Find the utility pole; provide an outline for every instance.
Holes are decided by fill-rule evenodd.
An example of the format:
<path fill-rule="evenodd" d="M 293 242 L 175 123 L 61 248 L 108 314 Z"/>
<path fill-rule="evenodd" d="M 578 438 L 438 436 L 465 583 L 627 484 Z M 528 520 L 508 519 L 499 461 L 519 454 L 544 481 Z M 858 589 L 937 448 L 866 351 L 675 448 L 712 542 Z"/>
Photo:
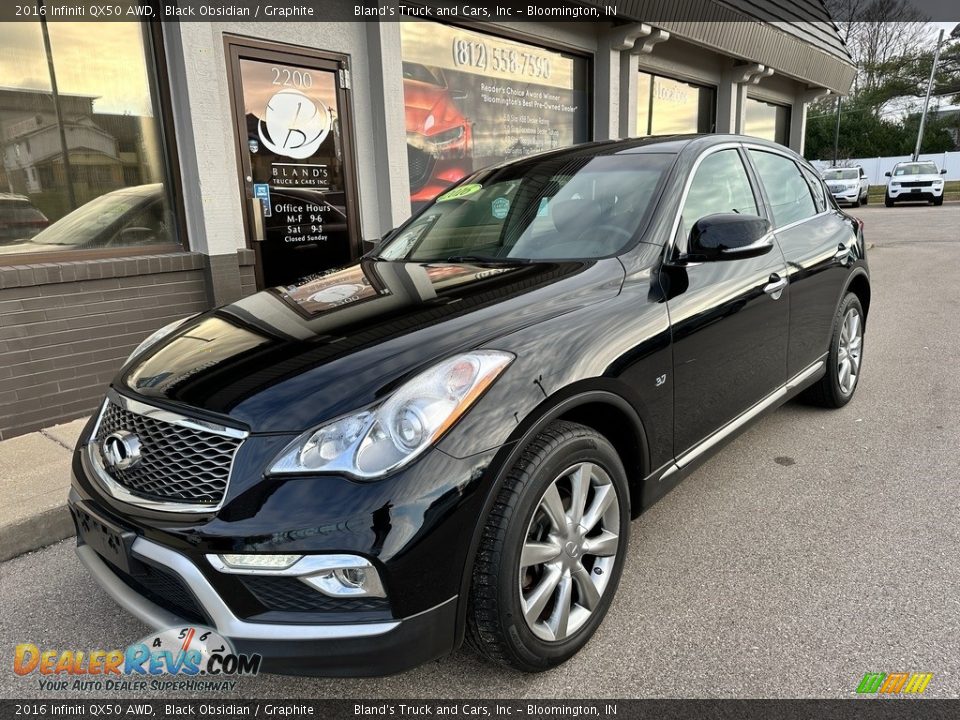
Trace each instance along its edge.
<path fill-rule="evenodd" d="M 835 131 L 834 136 L 834 145 L 832 166 L 836 167 L 838 162 L 838 155 L 839 135 L 841 115 L 841 110 L 842 98 L 838 94 L 837 98 Z"/>
<path fill-rule="evenodd" d="M 48 28 L 45 15 L 41 15 L 40 20 L 41 29 L 51 85 L 52 100 L 57 120 L 62 157 L 62 165 L 66 186 L 69 212 L 78 208 L 73 184 L 72 171 L 70 163 L 69 148 L 66 139 L 64 125 L 64 117 L 61 105 Z M 38 6 L 43 7 L 43 0 Z"/>
<path fill-rule="evenodd" d="M 915 149 L 912 159 L 914 162 L 918 160 L 925 126 L 925 122 L 934 79 L 939 58 L 940 50 L 944 35 L 944 29 L 941 29 L 939 33 L 935 51 L 929 80 L 920 121 Z"/>

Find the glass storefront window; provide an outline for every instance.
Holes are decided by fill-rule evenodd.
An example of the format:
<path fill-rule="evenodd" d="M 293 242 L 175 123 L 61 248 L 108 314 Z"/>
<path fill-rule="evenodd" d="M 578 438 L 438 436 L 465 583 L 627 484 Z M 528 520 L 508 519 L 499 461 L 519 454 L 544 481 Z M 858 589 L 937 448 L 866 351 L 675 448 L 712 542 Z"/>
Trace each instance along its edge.
<path fill-rule="evenodd" d="M 476 169 L 510 159 L 589 140 L 590 125 L 589 63 L 587 59 L 463 28 L 426 21 L 401 22 L 402 63 L 411 204 L 415 210 Z"/>
<path fill-rule="evenodd" d="M 715 127 L 716 102 L 714 89 L 643 72 L 638 76 L 637 107 L 637 135 L 658 135 L 714 132 Z"/>
<path fill-rule="evenodd" d="M 790 117 L 790 107 L 771 103 L 748 97 L 746 103 L 745 134 L 773 141 L 785 145 L 789 145 Z"/>
<path fill-rule="evenodd" d="M 148 26 L 136 22 L 21 23 L 0 23 L 0 261 L 6 256 L 68 250 L 104 250 L 146 246 L 159 251 L 177 248 L 177 235 L 170 195 L 170 184 L 162 138 L 153 45 Z"/>

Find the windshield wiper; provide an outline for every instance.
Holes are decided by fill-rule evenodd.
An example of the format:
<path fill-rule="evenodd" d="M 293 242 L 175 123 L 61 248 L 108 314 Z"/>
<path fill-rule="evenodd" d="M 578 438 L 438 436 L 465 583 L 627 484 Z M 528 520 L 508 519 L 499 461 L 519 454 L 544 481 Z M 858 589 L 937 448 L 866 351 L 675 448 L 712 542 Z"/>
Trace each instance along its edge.
<path fill-rule="evenodd" d="M 455 255 L 447 257 L 442 260 L 435 260 L 432 262 L 467 263 L 504 264 L 530 264 L 534 260 L 527 258 L 516 258 L 466 254 L 464 255 Z"/>

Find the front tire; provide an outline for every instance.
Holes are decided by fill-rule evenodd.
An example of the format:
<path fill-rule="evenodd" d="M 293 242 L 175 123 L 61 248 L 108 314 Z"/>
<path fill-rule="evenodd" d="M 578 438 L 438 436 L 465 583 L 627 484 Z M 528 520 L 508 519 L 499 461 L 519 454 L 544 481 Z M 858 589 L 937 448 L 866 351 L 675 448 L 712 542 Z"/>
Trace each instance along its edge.
<path fill-rule="evenodd" d="M 837 310 L 834 320 L 826 372 L 823 378 L 805 392 L 801 398 L 813 404 L 830 408 L 841 408 L 852 399 L 859 382 L 863 357 L 864 315 L 860 301 L 854 293 L 847 293 Z"/>
<path fill-rule="evenodd" d="M 943 202 L 943 196 L 941 195 L 933 200 L 933 204 L 936 206 L 942 206 Z"/>
<path fill-rule="evenodd" d="M 894 207 L 894 200 L 888 196 L 885 196 L 885 207 L 890 208 Z"/>
<path fill-rule="evenodd" d="M 628 481 L 620 458 L 608 440 L 589 427 L 558 420 L 547 426 L 525 449 L 507 475 L 483 532 L 475 563 L 468 606 L 467 641 L 487 659 L 527 672 L 541 672 L 565 662 L 584 646 L 602 622 L 618 586 L 626 552 L 630 522 Z"/>

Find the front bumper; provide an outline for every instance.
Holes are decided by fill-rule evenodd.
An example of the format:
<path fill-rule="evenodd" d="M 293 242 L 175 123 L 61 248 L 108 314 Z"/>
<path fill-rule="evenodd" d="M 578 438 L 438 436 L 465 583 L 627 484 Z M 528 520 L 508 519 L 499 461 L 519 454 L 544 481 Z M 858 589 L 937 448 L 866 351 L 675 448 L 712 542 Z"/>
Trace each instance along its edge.
<path fill-rule="evenodd" d="M 177 577 L 209 619 L 209 625 L 232 641 L 238 653 L 260 653 L 264 658 L 263 669 L 271 673 L 346 676 L 382 675 L 399 672 L 452 651 L 456 612 L 456 597 L 409 618 L 379 622 L 326 624 L 275 624 L 244 621 L 235 615 L 196 566 L 183 555 L 139 536 L 131 548 L 134 559 L 165 570 Z M 89 546 L 80 543 L 77 548 L 78 556 L 94 578 L 116 603 L 153 629 L 163 629 L 191 623 L 189 619 L 161 606 L 131 587 L 122 574 Z M 72 495 L 71 506 L 79 500 Z"/>
<path fill-rule="evenodd" d="M 854 203 L 863 195 L 859 187 L 846 190 L 841 190 L 835 191 L 831 190 L 832 197 L 839 203 Z"/>
<path fill-rule="evenodd" d="M 887 195 L 891 200 L 914 201 L 930 201 L 942 197 L 944 186 L 940 185 L 939 187 L 933 186 L 918 188 L 888 188 Z"/>
<path fill-rule="evenodd" d="M 283 436 L 250 436 L 240 448 L 223 506 L 203 515 L 167 512 L 129 504 L 109 494 L 97 479 L 84 448 L 92 428 L 88 426 L 75 453 L 69 506 L 78 525 L 78 555 L 102 587 L 123 607 L 153 628 L 191 623 L 211 627 L 232 641 L 238 651 L 262 655 L 264 671 L 288 674 L 363 676 L 397 673 L 454 651 L 462 636 L 460 598 L 474 533 L 494 474 L 490 466 L 497 449 L 459 460 L 436 449 L 384 481 L 361 483 L 340 476 L 264 478 L 261 469 L 290 439 Z M 386 598 L 334 599 L 295 577 L 230 574 L 214 567 L 206 556 L 227 553 L 295 554 L 325 558 L 346 554 L 372 562 L 385 589 Z M 93 518 L 119 532 L 119 555 L 101 539 L 86 546 L 79 526 Z M 85 525 L 87 537 L 100 536 Z"/>

